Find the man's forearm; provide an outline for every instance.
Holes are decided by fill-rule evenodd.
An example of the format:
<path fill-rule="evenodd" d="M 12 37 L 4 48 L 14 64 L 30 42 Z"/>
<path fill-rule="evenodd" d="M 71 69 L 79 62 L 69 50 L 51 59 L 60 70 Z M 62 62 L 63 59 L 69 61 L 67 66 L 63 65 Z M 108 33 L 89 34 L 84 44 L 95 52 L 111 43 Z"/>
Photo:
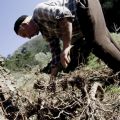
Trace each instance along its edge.
<path fill-rule="evenodd" d="M 72 22 L 69 20 L 67 19 L 69 18 L 65 18 L 59 22 L 59 25 L 62 37 L 63 43 L 63 51 L 65 49 L 71 45 L 72 33 Z"/>
<path fill-rule="evenodd" d="M 60 55 L 60 59 L 61 63 L 62 64 L 64 68 L 66 68 L 70 62 L 70 52 L 71 46 L 72 32 L 72 22 L 67 19 L 69 18 L 63 18 L 65 19 L 61 20 L 59 24 L 61 32 L 63 43 L 63 49 Z"/>

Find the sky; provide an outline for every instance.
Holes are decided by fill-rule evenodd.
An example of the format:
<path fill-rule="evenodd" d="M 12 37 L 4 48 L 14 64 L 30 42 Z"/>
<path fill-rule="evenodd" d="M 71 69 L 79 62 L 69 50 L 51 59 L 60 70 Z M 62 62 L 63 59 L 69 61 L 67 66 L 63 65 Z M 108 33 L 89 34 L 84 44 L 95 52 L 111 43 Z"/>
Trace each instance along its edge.
<path fill-rule="evenodd" d="M 14 24 L 17 18 L 22 15 L 24 14 L 28 15 L 32 15 L 34 9 L 37 4 L 42 2 L 46 0 L 1 0 L 0 7 L 0 55 L 4 56 L 5 57 L 6 57 L 14 52 L 16 49 L 29 40 L 30 39 L 21 38 L 21 37 L 16 35 L 14 31 Z"/>

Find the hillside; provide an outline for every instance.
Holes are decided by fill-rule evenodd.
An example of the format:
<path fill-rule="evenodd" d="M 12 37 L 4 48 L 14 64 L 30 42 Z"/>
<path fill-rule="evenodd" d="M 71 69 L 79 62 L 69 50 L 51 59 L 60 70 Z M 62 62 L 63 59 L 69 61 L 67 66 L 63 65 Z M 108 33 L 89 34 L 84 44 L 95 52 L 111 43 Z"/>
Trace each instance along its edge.
<path fill-rule="evenodd" d="M 40 52 L 44 52 L 48 51 L 48 49 L 47 42 L 43 39 L 41 35 L 40 35 L 38 36 L 37 36 L 28 41 L 17 49 L 13 54 L 12 56 L 13 56 L 17 54 L 23 53 L 27 51 L 34 53 L 32 54 Z"/>

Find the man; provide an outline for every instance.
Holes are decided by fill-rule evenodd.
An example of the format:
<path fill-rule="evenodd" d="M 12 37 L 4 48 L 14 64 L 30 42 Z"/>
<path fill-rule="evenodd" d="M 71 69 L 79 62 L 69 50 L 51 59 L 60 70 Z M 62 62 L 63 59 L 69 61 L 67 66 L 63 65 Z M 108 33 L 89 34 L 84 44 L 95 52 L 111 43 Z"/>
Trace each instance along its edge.
<path fill-rule="evenodd" d="M 24 15 L 18 18 L 16 22 L 15 21 L 14 29 L 17 35 L 21 35 L 19 36 L 24 37 L 30 38 L 36 35 L 37 35 L 40 31 L 43 36 L 49 43 L 51 50 L 52 56 L 51 75 L 56 77 L 57 73 L 59 64 L 61 63 L 64 68 L 67 68 L 69 63 L 70 63 L 70 50 L 74 43 L 74 46 L 77 45 L 73 38 L 74 37 L 79 36 L 79 39 L 77 39 L 77 44 L 78 42 L 82 38 L 84 38 L 87 43 L 84 49 L 88 49 L 92 51 L 95 55 L 102 59 L 106 64 L 116 72 L 120 70 L 120 48 L 112 39 L 106 26 L 104 18 L 100 4 L 98 0 L 49 0 L 49 1 L 42 3 L 38 4 L 34 11 L 32 16 L 28 16 Z M 63 40 L 63 48 L 61 52 L 59 40 Z"/>

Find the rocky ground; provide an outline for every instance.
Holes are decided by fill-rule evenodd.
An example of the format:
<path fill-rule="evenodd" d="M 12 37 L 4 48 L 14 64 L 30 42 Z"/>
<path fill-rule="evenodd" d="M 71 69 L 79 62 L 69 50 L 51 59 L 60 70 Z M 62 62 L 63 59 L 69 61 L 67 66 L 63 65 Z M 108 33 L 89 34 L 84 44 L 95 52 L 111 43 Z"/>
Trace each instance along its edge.
<path fill-rule="evenodd" d="M 17 72 L 11 72 L 4 67 L 4 63 L 2 59 L 0 61 L 0 120 L 120 120 L 120 89 L 119 84 L 120 86 L 120 73 L 112 74 L 112 71 L 105 67 L 96 71 L 87 67 L 78 68 L 75 71 L 68 74 L 63 73 L 59 73 L 58 77 L 50 79 L 49 74 L 41 73 L 38 65 L 30 70 L 25 70 Z"/>

